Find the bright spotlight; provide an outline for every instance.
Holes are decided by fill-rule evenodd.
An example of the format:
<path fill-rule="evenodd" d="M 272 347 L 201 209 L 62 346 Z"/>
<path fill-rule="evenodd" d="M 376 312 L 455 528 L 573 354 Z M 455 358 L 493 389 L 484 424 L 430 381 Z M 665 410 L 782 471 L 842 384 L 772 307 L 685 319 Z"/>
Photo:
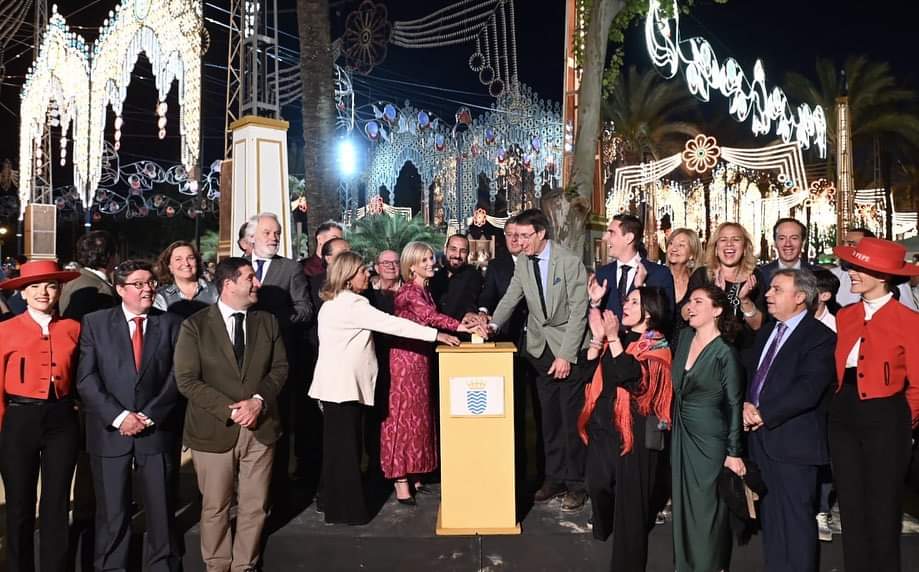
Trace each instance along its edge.
<path fill-rule="evenodd" d="M 337 150 L 338 161 L 340 172 L 344 177 L 349 178 L 356 174 L 358 169 L 358 161 L 356 145 L 349 139 L 343 139 L 338 143 Z"/>

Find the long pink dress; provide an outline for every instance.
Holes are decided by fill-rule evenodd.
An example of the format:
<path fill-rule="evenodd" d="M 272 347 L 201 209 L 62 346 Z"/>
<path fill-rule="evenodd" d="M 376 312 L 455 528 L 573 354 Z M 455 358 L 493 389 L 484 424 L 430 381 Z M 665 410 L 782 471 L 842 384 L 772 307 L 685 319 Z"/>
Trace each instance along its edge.
<path fill-rule="evenodd" d="M 390 353 L 391 380 L 388 415 L 381 425 L 381 464 L 385 477 L 389 479 L 402 478 L 406 475 L 428 473 L 437 469 L 437 458 L 430 387 L 431 383 L 432 343 L 393 337 Z M 395 315 L 424 325 L 454 332 L 461 324 L 456 319 L 438 312 L 429 290 L 408 282 L 400 289 L 395 298 Z"/>

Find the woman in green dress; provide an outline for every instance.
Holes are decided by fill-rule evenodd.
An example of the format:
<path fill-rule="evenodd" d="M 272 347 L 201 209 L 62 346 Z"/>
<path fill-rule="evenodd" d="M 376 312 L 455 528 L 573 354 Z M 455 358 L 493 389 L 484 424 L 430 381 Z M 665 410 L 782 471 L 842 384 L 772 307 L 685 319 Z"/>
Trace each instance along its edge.
<path fill-rule="evenodd" d="M 717 494 L 717 482 L 724 466 L 741 476 L 745 475 L 745 467 L 741 457 L 743 386 L 743 372 L 735 352 L 728 340 L 736 323 L 729 317 L 733 309 L 724 291 L 714 285 L 693 289 L 687 303 L 688 328 L 682 331 L 673 364 L 672 382 L 674 390 L 671 458 L 672 466 L 673 531 L 676 571 L 681 572 L 714 572 L 728 569 L 732 548 L 727 505 Z"/>

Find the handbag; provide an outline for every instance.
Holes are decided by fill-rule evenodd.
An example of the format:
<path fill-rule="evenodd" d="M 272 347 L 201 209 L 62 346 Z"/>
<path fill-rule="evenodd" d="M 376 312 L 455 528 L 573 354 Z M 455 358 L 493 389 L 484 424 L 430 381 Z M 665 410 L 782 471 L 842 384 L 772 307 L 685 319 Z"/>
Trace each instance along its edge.
<path fill-rule="evenodd" d="M 664 429 L 662 428 L 660 420 L 657 415 L 652 414 L 646 417 L 645 426 L 645 445 L 646 449 L 654 451 L 663 451 L 665 447 L 665 440 Z"/>

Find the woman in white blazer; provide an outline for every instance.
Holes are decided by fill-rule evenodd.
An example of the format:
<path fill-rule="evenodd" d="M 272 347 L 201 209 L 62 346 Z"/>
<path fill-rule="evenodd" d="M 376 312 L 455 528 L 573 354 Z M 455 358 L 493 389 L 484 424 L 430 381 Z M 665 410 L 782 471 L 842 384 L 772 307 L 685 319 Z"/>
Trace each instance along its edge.
<path fill-rule="evenodd" d="M 344 251 L 334 258 L 327 272 L 327 281 L 320 295 L 325 301 L 318 315 L 319 352 L 309 396 L 322 402 L 324 416 L 322 478 L 322 493 L 325 521 L 331 523 L 363 524 L 369 521 L 363 490 L 360 466 L 362 450 L 362 417 L 365 407 L 373 406 L 377 367 L 372 332 L 380 332 L 396 336 L 455 345 L 460 341 L 455 337 L 375 309 L 361 293 L 368 288 L 369 275 L 361 255 Z"/>

